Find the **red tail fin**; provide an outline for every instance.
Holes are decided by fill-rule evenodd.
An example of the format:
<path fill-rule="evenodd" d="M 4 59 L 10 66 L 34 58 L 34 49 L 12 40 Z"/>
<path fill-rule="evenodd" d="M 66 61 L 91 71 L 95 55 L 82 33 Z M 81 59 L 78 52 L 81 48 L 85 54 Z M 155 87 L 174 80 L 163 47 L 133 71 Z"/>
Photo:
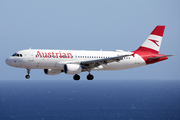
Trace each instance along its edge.
<path fill-rule="evenodd" d="M 151 33 L 149 36 L 141 46 L 135 51 L 134 52 L 134 53 L 139 55 L 143 58 L 146 63 L 146 64 L 150 64 L 164 60 L 168 58 L 167 56 L 159 54 L 159 52 L 160 48 L 163 35 L 165 27 L 166 26 L 158 25 Z"/>
<path fill-rule="evenodd" d="M 147 39 L 145 41 L 136 51 L 137 52 L 141 51 L 142 53 L 142 51 L 145 52 L 149 52 L 153 53 L 158 54 L 160 49 L 162 39 L 165 27 L 166 26 L 158 25 L 151 33 Z"/>

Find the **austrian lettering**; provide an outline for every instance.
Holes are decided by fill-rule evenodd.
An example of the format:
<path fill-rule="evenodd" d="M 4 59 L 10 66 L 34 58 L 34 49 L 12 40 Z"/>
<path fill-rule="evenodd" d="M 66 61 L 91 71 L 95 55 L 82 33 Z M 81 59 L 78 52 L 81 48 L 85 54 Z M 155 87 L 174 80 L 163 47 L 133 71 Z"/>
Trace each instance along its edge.
<path fill-rule="evenodd" d="M 61 53 L 61 51 L 57 52 L 50 52 L 46 53 L 48 52 L 43 52 L 37 51 L 36 58 L 40 57 L 41 58 L 72 58 L 72 53 Z"/>

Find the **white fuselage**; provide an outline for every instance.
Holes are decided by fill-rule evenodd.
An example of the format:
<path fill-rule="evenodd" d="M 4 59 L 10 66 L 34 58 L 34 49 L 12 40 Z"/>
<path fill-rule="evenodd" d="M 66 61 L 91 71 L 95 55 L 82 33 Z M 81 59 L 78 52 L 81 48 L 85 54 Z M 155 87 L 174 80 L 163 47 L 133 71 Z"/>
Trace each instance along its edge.
<path fill-rule="evenodd" d="M 114 51 L 87 51 L 81 50 L 83 51 L 77 50 L 50 50 L 34 49 L 31 49 L 27 50 L 22 50 L 15 53 L 20 55 L 18 56 L 13 56 L 9 57 L 6 61 L 7 64 L 14 67 L 32 69 L 59 69 L 63 70 L 64 69 L 64 65 L 68 63 L 76 63 L 78 64 L 82 62 L 82 61 L 86 61 L 102 59 L 107 58 L 119 56 L 127 54 L 134 54 L 131 52 L 125 52 L 120 50 Z M 123 60 L 102 65 L 93 69 L 94 70 L 119 70 L 137 67 L 141 66 L 146 65 L 145 61 L 137 54 L 136 54 L 133 56 L 124 57 Z"/>

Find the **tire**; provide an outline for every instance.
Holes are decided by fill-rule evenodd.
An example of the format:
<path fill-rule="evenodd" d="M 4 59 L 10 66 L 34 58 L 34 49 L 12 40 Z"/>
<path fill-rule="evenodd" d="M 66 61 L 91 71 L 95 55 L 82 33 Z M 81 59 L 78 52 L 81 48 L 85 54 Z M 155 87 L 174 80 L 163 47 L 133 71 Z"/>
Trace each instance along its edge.
<path fill-rule="evenodd" d="M 94 76 L 90 74 L 88 74 L 87 77 L 88 80 L 93 80 L 94 78 Z"/>
<path fill-rule="evenodd" d="M 28 79 L 30 78 L 30 75 L 26 75 L 25 78 Z"/>
<path fill-rule="evenodd" d="M 76 74 L 73 76 L 74 81 L 75 80 L 79 80 L 80 78 L 80 76 Z"/>

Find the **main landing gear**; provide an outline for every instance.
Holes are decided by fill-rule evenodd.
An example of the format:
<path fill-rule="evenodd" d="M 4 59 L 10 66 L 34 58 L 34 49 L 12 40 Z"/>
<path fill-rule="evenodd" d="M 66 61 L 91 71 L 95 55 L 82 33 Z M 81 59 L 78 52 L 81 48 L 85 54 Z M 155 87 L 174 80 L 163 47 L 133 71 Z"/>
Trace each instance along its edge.
<path fill-rule="evenodd" d="M 88 81 L 89 80 L 93 80 L 94 78 L 94 76 L 93 75 L 89 73 L 87 76 Z M 77 74 L 76 73 L 73 77 L 74 80 L 80 80 L 80 76 Z"/>
<path fill-rule="evenodd" d="M 29 73 L 30 74 L 30 69 L 27 69 L 27 73 L 28 73 L 25 77 L 27 79 L 31 78 L 30 77 Z"/>
<path fill-rule="evenodd" d="M 76 73 L 73 77 L 74 80 L 79 80 L 80 78 L 81 77 L 77 74 Z"/>
<path fill-rule="evenodd" d="M 89 80 L 93 80 L 94 78 L 94 76 L 93 75 L 89 73 L 87 76 L 88 81 Z"/>

